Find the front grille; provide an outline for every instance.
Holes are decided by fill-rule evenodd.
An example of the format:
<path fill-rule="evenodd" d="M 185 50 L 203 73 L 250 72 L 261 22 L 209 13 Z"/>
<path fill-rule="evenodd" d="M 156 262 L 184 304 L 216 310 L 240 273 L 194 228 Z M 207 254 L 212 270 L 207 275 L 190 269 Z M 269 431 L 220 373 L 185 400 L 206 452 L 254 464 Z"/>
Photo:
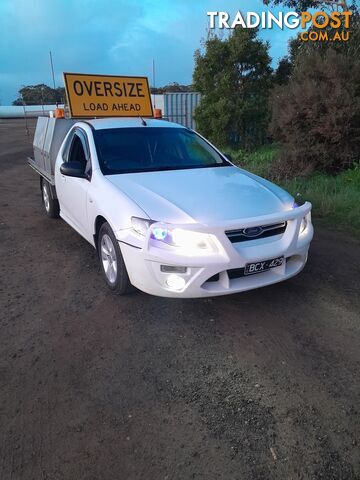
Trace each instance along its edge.
<path fill-rule="evenodd" d="M 227 274 L 230 280 L 232 280 L 240 278 L 245 276 L 244 271 L 245 273 L 245 268 L 236 268 L 234 269 L 230 269 L 226 271 Z M 220 274 L 216 274 L 209 278 L 205 283 L 210 282 L 215 282 L 219 281 L 220 277 Z"/>
<path fill-rule="evenodd" d="M 287 224 L 287 222 L 282 222 L 276 224 L 260 226 L 243 228 L 236 230 L 226 231 L 225 233 L 231 242 L 231 243 L 235 243 L 247 241 L 264 238 L 281 234 L 285 232 Z"/>

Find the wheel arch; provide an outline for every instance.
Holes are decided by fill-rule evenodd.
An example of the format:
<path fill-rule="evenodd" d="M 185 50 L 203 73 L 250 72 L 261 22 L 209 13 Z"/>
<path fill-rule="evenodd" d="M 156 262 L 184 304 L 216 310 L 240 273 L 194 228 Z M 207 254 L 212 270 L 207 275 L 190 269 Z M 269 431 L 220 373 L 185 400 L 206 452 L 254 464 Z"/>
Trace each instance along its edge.
<path fill-rule="evenodd" d="M 101 215 L 97 215 L 94 225 L 94 232 L 93 236 L 94 238 L 94 242 L 96 250 L 98 250 L 98 237 L 101 227 L 104 223 L 109 223 L 105 217 Z"/>
<path fill-rule="evenodd" d="M 53 200 L 58 200 L 58 198 L 56 192 L 56 187 L 53 185 L 41 175 L 39 175 L 40 180 L 39 184 L 40 192 L 42 192 L 42 190 L 44 182 L 46 182 L 49 188 L 50 193 Z"/>

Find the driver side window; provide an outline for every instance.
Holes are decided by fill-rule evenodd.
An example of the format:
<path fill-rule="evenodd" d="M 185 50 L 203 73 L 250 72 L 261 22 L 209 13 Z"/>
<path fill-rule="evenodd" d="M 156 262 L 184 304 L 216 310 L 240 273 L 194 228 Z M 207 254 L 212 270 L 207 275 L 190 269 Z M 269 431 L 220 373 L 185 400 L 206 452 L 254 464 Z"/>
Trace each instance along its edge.
<path fill-rule="evenodd" d="M 71 143 L 71 144 L 67 161 L 70 162 L 79 162 L 81 165 L 85 174 L 89 179 L 91 175 L 91 162 L 89 157 L 88 159 L 84 149 L 84 143 L 76 132 Z"/>

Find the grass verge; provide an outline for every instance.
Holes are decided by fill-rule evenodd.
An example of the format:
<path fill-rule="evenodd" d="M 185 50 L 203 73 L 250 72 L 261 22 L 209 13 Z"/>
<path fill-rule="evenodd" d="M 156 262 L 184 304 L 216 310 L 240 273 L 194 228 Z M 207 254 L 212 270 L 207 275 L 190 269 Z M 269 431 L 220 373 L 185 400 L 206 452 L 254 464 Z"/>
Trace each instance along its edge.
<path fill-rule="evenodd" d="M 280 182 L 280 186 L 295 196 L 299 192 L 303 199 L 310 201 L 313 205 L 313 217 L 334 228 L 338 229 L 345 227 L 355 235 L 360 237 L 360 164 L 358 164 L 352 169 L 344 172 L 336 176 L 332 176 L 319 173 L 316 173 L 308 177 L 299 177 Z M 234 163 L 256 174 L 266 178 L 271 170 L 271 163 L 276 157 L 280 149 L 276 146 L 264 146 L 250 153 L 239 151 L 230 151 L 224 152 L 230 154 Z"/>

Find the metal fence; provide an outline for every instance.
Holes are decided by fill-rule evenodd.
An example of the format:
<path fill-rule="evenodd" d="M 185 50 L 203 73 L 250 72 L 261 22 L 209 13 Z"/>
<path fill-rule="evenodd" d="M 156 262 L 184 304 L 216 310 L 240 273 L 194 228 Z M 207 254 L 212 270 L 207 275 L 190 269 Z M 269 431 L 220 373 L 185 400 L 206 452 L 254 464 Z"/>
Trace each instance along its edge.
<path fill-rule="evenodd" d="M 49 111 L 53 111 L 58 107 L 55 105 L 33 105 L 29 106 L 25 105 L 23 106 L 0 106 L 0 118 L 26 118 L 24 117 L 32 118 L 40 116 L 49 116 Z M 64 105 L 57 105 L 61 108 L 64 108 Z"/>
<path fill-rule="evenodd" d="M 155 106 L 162 109 L 164 119 L 180 124 L 192 129 L 196 129 L 194 117 L 194 112 L 196 107 L 199 103 L 201 98 L 201 94 L 197 92 L 178 92 L 174 93 L 166 93 L 163 95 L 152 95 L 152 101 Z M 0 118 L 13 118 L 36 117 L 44 115 L 49 116 L 49 110 L 55 110 L 56 105 L 46 105 L 26 106 L 12 106 L 0 107 Z M 60 104 L 61 109 L 65 107 Z"/>
<path fill-rule="evenodd" d="M 199 103 L 201 98 L 201 94 L 197 92 L 187 92 L 183 93 L 164 93 L 164 118 L 168 120 L 185 126 L 192 129 L 196 129 L 194 118 L 194 112 L 196 107 Z"/>

